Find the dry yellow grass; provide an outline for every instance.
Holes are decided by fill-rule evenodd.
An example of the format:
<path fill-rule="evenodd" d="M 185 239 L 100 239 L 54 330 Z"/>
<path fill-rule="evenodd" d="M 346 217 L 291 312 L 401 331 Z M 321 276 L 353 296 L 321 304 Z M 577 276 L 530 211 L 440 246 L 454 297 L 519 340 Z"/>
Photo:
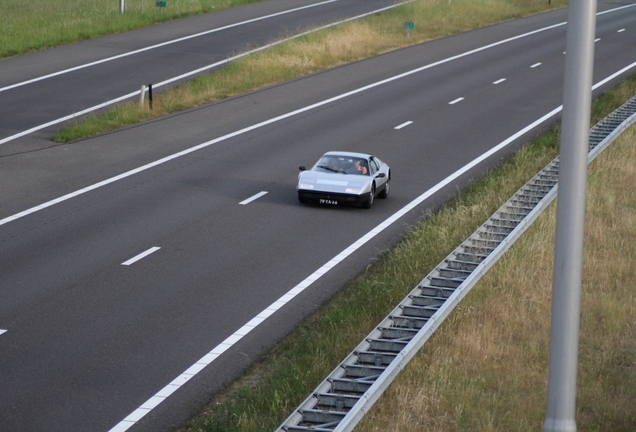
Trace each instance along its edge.
<path fill-rule="evenodd" d="M 123 126 L 234 95 L 321 70 L 436 38 L 547 10 L 565 6 L 568 0 L 552 0 L 551 4 L 544 0 L 453 0 L 449 6 L 448 0 L 419 0 L 385 12 L 309 34 L 236 60 L 226 67 L 195 79 L 175 89 L 156 94 L 152 111 L 140 107 L 135 100 L 102 115 L 89 117 L 58 132 L 52 139 L 62 142 L 72 141 Z M 403 25 L 404 21 L 414 21 L 415 27 L 407 38 Z"/>
<path fill-rule="evenodd" d="M 555 207 L 554 203 L 473 290 L 388 390 L 355 431 L 361 432 L 400 431 L 518 431 L 541 430 L 545 412 Z M 579 431 L 635 431 L 636 425 L 636 229 L 636 129 L 632 128 L 592 163 L 589 176 L 578 383 L 577 422 Z"/>

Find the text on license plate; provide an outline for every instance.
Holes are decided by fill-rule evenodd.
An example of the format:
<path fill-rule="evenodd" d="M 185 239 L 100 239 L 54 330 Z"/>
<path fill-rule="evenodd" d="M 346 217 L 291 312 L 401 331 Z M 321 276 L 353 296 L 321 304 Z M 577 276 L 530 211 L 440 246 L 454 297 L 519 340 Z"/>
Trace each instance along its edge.
<path fill-rule="evenodd" d="M 320 204 L 337 205 L 338 205 L 338 201 L 334 200 L 326 199 L 320 199 L 319 202 Z"/>

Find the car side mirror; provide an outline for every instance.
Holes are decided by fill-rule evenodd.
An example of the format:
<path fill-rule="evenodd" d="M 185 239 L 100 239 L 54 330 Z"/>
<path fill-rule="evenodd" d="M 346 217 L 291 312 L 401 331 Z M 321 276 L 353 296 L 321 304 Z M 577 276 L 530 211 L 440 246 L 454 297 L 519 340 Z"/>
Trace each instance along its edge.
<path fill-rule="evenodd" d="M 384 173 L 380 173 L 375 177 L 378 178 L 383 178 L 387 175 Z"/>
<path fill-rule="evenodd" d="M 299 169 L 301 171 L 305 171 L 306 169 L 306 167 L 304 166 L 300 166 Z"/>

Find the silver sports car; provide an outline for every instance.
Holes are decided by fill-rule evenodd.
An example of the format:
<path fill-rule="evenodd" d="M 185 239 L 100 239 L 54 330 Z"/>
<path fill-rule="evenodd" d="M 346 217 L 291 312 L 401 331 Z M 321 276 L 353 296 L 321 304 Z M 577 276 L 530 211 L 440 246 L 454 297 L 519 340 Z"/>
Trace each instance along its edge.
<path fill-rule="evenodd" d="M 323 155 L 309 171 L 301 165 L 297 186 L 299 201 L 303 203 L 314 203 L 330 205 L 349 204 L 359 204 L 364 208 L 370 208 L 375 197 L 384 198 L 388 197 L 391 174 L 389 166 L 373 155 L 358 153 L 338 151 L 330 151 Z"/>

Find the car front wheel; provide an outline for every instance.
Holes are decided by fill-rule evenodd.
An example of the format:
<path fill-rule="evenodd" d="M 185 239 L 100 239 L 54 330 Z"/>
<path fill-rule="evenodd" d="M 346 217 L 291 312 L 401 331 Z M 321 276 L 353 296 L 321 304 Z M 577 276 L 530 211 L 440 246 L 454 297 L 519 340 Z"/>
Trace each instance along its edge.
<path fill-rule="evenodd" d="M 364 202 L 362 204 L 362 208 L 369 209 L 370 209 L 373 203 L 375 194 L 375 184 L 374 184 L 371 191 L 369 198 Z"/>

